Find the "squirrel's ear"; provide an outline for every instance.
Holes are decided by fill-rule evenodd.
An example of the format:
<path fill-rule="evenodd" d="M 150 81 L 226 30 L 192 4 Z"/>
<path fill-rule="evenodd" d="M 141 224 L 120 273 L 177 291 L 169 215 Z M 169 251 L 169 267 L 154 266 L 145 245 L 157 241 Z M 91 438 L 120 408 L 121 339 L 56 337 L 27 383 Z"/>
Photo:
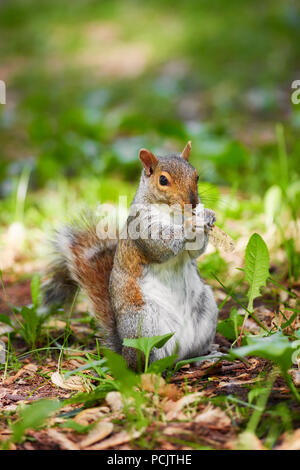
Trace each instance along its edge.
<path fill-rule="evenodd" d="M 181 155 L 184 159 L 188 161 L 190 155 L 191 149 L 191 141 L 188 141 L 184 149 L 181 154 Z"/>
<path fill-rule="evenodd" d="M 146 149 L 141 149 L 139 153 L 139 157 L 144 167 L 147 176 L 151 176 L 158 162 L 158 161 L 154 154 L 150 151 Z"/>

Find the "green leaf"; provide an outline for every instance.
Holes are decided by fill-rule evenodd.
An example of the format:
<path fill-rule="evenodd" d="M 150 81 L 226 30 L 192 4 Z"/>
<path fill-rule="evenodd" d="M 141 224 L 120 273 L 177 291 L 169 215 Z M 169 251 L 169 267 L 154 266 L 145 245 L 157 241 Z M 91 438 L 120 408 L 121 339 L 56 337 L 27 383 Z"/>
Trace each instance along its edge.
<path fill-rule="evenodd" d="M 118 390 L 117 382 L 115 380 L 111 380 L 107 378 L 107 380 L 103 382 L 92 391 L 90 392 L 79 393 L 72 397 L 64 401 L 64 405 L 75 404 L 83 403 L 85 407 L 89 407 L 93 406 L 100 401 L 104 399 L 108 392 Z"/>
<path fill-rule="evenodd" d="M 260 296 L 260 288 L 266 285 L 266 281 L 269 275 L 269 256 L 268 249 L 264 241 L 261 236 L 256 233 L 251 236 L 246 248 L 245 263 L 245 278 L 249 284 L 249 289 L 248 294 L 249 304 L 248 308 L 251 312 L 253 309 L 253 302 L 256 297 Z"/>
<path fill-rule="evenodd" d="M 142 428 L 149 425 L 149 421 L 144 412 L 146 401 L 144 394 L 137 388 L 140 386 L 141 378 L 140 374 L 136 374 L 128 368 L 127 364 L 123 357 L 116 353 L 108 349 L 104 349 L 103 351 L 107 361 L 111 373 L 115 379 L 113 384 L 122 395 L 124 407 L 124 412 L 126 416 L 126 421 L 133 423 L 136 428 Z M 135 411 L 131 411 L 133 407 Z"/>
<path fill-rule="evenodd" d="M 25 306 L 20 309 L 20 313 L 24 321 L 22 323 L 22 328 L 20 329 L 20 333 L 27 343 L 32 347 L 34 347 L 37 339 L 39 335 L 41 324 L 41 318 L 39 318 L 34 307 L 29 307 Z"/>
<path fill-rule="evenodd" d="M 282 370 L 286 372 L 292 366 L 292 356 L 297 346 L 297 341 L 291 342 L 281 331 L 267 337 L 262 337 L 256 336 L 247 338 L 248 345 L 238 348 L 230 350 L 230 356 L 234 358 L 244 358 L 247 356 L 258 356 L 272 361 L 280 366 Z"/>
<path fill-rule="evenodd" d="M 26 430 L 31 429 L 35 429 L 43 425 L 47 418 L 58 409 L 63 406 L 63 403 L 58 400 L 43 399 L 31 404 L 26 406 L 20 410 L 19 415 L 20 416 L 19 420 L 12 425 L 13 438 L 14 442 L 20 442 L 25 434 Z"/>
<path fill-rule="evenodd" d="M 166 343 L 175 333 L 169 333 L 164 335 L 158 336 L 149 337 L 131 338 L 124 338 L 123 345 L 129 347 L 137 349 L 144 353 L 145 357 L 145 372 L 147 372 L 150 353 L 154 347 L 161 349 Z"/>
<path fill-rule="evenodd" d="M 4 323 L 12 327 L 13 326 L 11 320 L 7 315 L 1 314 L 0 315 L 0 322 Z"/>
<path fill-rule="evenodd" d="M 117 381 L 120 392 L 126 395 L 140 382 L 140 376 L 136 374 L 131 370 L 129 369 L 125 360 L 122 356 L 108 349 L 104 349 L 103 353 L 107 360 L 108 365 L 111 372 L 113 376 Z"/>
<path fill-rule="evenodd" d="M 81 371 L 93 368 L 97 366 L 102 366 L 106 363 L 105 359 L 100 359 L 100 360 L 88 362 L 85 364 L 64 374 L 65 379 L 66 379 L 75 374 L 77 374 L 77 372 L 81 372 Z M 106 368 L 103 369 L 106 370 Z"/>
<path fill-rule="evenodd" d="M 151 352 L 151 351 L 154 347 L 159 348 L 163 347 L 166 342 L 174 335 L 174 333 L 170 333 L 165 335 L 160 336 L 146 337 L 142 337 L 134 339 L 132 338 L 125 338 L 123 341 L 123 345 L 128 347 L 132 347 L 133 348 L 138 349 L 144 353 L 145 355 Z"/>
<path fill-rule="evenodd" d="M 157 360 L 150 364 L 147 371 L 149 373 L 160 374 L 173 366 L 175 361 L 178 356 L 175 353 L 174 355 L 168 356 L 164 358 Z"/>
<path fill-rule="evenodd" d="M 78 433 L 83 434 L 84 434 L 88 432 L 94 427 L 94 423 L 89 425 L 83 425 L 79 423 L 78 423 L 72 419 L 69 419 L 64 422 L 59 424 L 59 427 L 72 429 Z"/>
<path fill-rule="evenodd" d="M 256 387 L 249 391 L 248 396 L 248 403 L 251 404 L 252 404 L 254 399 L 256 399 L 264 393 L 266 393 L 267 389 L 267 387 L 257 387 L 256 385 Z"/>
<path fill-rule="evenodd" d="M 36 308 L 39 306 L 40 302 L 40 291 L 41 281 L 40 276 L 36 275 L 32 278 L 31 285 L 31 291 L 32 301 L 35 308 Z"/>
<path fill-rule="evenodd" d="M 221 333 L 224 337 L 232 341 L 233 341 L 237 338 L 238 334 L 238 326 L 242 326 L 243 320 L 243 316 L 239 314 L 237 310 L 234 308 L 232 308 L 230 314 L 229 318 L 219 321 L 218 325 L 217 326 L 217 332 Z"/>

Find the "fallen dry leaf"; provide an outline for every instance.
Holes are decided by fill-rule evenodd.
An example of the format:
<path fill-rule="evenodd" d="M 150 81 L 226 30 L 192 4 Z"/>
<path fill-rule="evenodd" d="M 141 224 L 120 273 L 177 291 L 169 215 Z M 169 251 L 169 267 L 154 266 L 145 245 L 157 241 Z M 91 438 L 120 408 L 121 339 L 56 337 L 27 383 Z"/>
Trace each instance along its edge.
<path fill-rule="evenodd" d="M 185 406 L 189 405 L 198 400 L 202 396 L 203 396 L 201 392 L 197 392 L 197 393 L 190 394 L 183 397 L 179 400 L 177 402 L 173 402 L 169 400 L 166 403 L 165 412 L 166 410 L 166 420 L 169 421 L 178 418 L 178 416 L 180 412 Z"/>
<path fill-rule="evenodd" d="M 142 434 L 143 430 L 138 430 L 140 431 L 135 431 L 131 433 L 129 433 L 126 431 L 122 431 L 107 439 L 106 439 L 99 444 L 89 447 L 86 448 L 86 450 L 103 450 L 111 447 L 115 447 L 119 445 L 124 444 L 132 440 L 137 438 Z"/>
<path fill-rule="evenodd" d="M 13 331 L 13 328 L 8 325 L 2 325 L 4 326 L 0 326 L 0 336 Z M 0 345 L 0 351 L 5 351 L 5 349 L 3 345 L 1 343 Z"/>
<path fill-rule="evenodd" d="M 60 330 L 61 329 L 65 329 L 66 325 L 66 322 L 58 319 L 51 319 L 46 323 L 46 327 L 50 329 Z"/>
<path fill-rule="evenodd" d="M 227 382 L 223 381 L 220 382 L 218 386 L 220 388 L 231 386 L 240 386 L 240 385 L 252 383 L 257 382 L 261 380 L 259 377 L 255 377 L 255 378 L 248 380 L 231 380 Z"/>
<path fill-rule="evenodd" d="M 179 398 L 180 392 L 174 384 L 167 384 L 163 378 L 155 374 L 142 374 L 141 379 L 141 386 L 143 390 L 154 393 L 158 393 L 159 395 L 168 397 L 172 400 L 176 400 Z"/>
<path fill-rule="evenodd" d="M 76 375 L 72 376 L 67 379 L 66 379 L 57 371 L 51 375 L 51 380 L 53 384 L 60 388 L 67 390 L 85 391 L 89 391 L 89 388 L 86 386 L 82 377 Z"/>
<path fill-rule="evenodd" d="M 70 365 L 75 368 L 77 368 L 81 367 L 81 366 L 86 364 L 87 363 L 83 360 L 78 358 L 79 359 L 72 359 L 68 360 L 68 365 Z"/>
<path fill-rule="evenodd" d="M 300 370 L 298 369 L 292 369 L 289 371 L 292 377 L 292 379 L 296 387 L 300 387 Z"/>
<path fill-rule="evenodd" d="M 24 375 L 30 376 L 34 376 L 34 375 L 38 369 L 38 366 L 32 363 L 28 364 L 27 364 L 20 369 L 14 376 L 9 377 L 2 382 L 3 385 L 9 385 L 13 383 L 20 377 Z"/>
<path fill-rule="evenodd" d="M 59 445 L 61 449 L 68 450 L 79 450 L 79 447 L 64 435 L 65 434 L 54 429 L 49 429 L 48 431 L 48 435 L 50 436 L 53 441 Z"/>
<path fill-rule="evenodd" d="M 282 434 L 283 440 L 281 444 L 275 447 L 276 450 L 300 450 L 300 428 L 291 434 L 287 433 Z"/>
<path fill-rule="evenodd" d="M 73 420 L 78 423 L 84 426 L 88 425 L 100 418 L 104 416 L 110 412 L 110 408 L 102 406 L 100 407 L 89 408 L 84 410 L 83 410 L 79 413 L 76 416 Z"/>
<path fill-rule="evenodd" d="M 260 331 L 260 327 L 252 318 L 248 318 L 245 322 L 244 329 L 251 333 L 256 334 Z"/>
<path fill-rule="evenodd" d="M 150 392 L 161 394 L 161 393 L 164 388 L 166 384 L 165 380 L 161 377 L 155 374 L 147 373 L 141 375 L 141 386 L 143 390 Z"/>
<path fill-rule="evenodd" d="M 183 394 L 175 385 L 176 384 L 166 384 L 163 390 L 161 395 L 166 397 L 171 400 L 174 401 L 178 400 Z"/>
<path fill-rule="evenodd" d="M 189 370 L 187 372 L 183 373 L 179 373 L 174 376 L 169 380 L 172 382 L 180 382 L 186 379 L 196 379 L 206 375 L 210 374 L 214 371 L 219 369 L 223 366 L 221 362 L 217 363 L 213 363 L 209 361 L 206 361 L 201 364 L 201 368 Z"/>
<path fill-rule="evenodd" d="M 99 421 L 86 437 L 87 438 L 83 439 L 80 443 L 80 446 L 82 449 L 102 440 L 113 432 L 113 424 L 110 422 L 103 422 Z"/>
<path fill-rule="evenodd" d="M 105 399 L 107 403 L 114 412 L 123 410 L 124 405 L 123 404 L 122 397 L 120 393 L 121 392 L 113 391 L 107 394 Z"/>
<path fill-rule="evenodd" d="M 201 412 L 203 413 L 198 414 L 194 420 L 194 422 L 205 424 L 216 427 L 223 428 L 227 427 L 231 425 L 231 421 L 224 411 L 217 407 L 213 407 L 210 405 Z"/>
<path fill-rule="evenodd" d="M 12 442 L 11 441 L 8 445 L 8 450 L 13 451 L 13 450 L 17 450 L 17 449 L 16 445 Z"/>
<path fill-rule="evenodd" d="M 9 389 L 4 388 L 0 388 L 0 399 L 4 398 L 9 391 Z"/>
<path fill-rule="evenodd" d="M 171 425 L 172 426 L 168 426 L 163 430 L 163 434 L 170 436 L 178 435 L 179 434 L 184 435 L 184 434 L 188 435 L 192 432 L 189 431 L 191 430 L 181 429 L 175 426 Z"/>

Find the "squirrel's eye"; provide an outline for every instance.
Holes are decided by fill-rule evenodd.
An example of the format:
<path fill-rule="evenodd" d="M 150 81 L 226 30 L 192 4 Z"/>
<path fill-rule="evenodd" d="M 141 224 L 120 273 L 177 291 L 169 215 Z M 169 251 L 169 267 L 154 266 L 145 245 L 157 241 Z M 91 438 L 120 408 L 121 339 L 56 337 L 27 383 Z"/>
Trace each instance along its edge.
<path fill-rule="evenodd" d="M 166 176 L 162 175 L 161 175 L 159 179 L 159 181 L 160 185 L 164 186 L 169 184 L 169 182 Z"/>

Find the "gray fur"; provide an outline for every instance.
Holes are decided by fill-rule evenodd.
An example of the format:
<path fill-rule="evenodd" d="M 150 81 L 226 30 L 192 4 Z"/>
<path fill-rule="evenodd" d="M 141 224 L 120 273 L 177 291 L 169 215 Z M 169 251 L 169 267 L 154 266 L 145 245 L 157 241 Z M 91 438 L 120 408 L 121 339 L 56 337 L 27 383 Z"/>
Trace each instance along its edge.
<path fill-rule="evenodd" d="M 48 278 L 47 281 L 43 283 L 42 289 L 43 297 L 43 301 L 46 306 L 57 305 L 65 305 L 71 303 L 75 295 L 78 288 L 77 282 L 73 279 L 70 267 L 70 251 L 69 247 L 74 238 L 74 229 L 66 226 L 59 231 L 56 231 L 54 236 L 50 243 L 53 256 L 53 260 L 47 271 Z"/>

